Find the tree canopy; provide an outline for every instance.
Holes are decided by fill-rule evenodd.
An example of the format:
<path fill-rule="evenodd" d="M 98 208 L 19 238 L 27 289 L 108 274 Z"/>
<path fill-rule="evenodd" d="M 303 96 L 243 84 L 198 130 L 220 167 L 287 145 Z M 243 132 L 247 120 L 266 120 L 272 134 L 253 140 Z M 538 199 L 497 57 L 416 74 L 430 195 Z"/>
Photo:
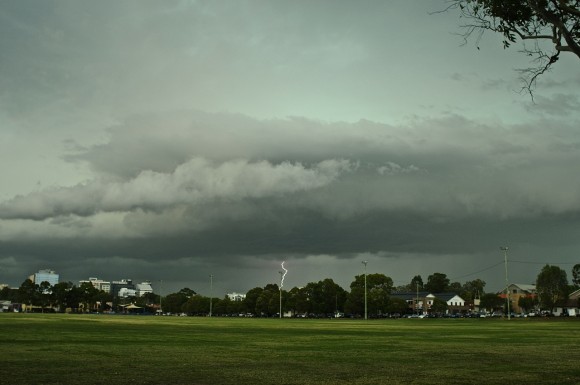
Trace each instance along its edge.
<path fill-rule="evenodd" d="M 572 269 L 572 280 L 574 285 L 579 286 L 580 286 L 580 264 L 576 264 Z"/>
<path fill-rule="evenodd" d="M 532 67 L 521 70 L 525 83 L 525 88 L 531 93 L 537 77 L 549 70 L 558 60 L 562 52 L 574 54 L 580 60 L 580 0 L 453 0 L 447 9 L 459 9 L 462 18 L 468 21 L 461 26 L 465 29 L 463 35 L 466 40 L 475 36 L 479 48 L 479 41 L 486 30 L 501 34 L 504 48 L 508 48 L 519 40 L 524 42 L 523 52 L 529 56 L 533 63 Z"/>
<path fill-rule="evenodd" d="M 542 269 L 537 278 L 536 285 L 537 292 L 539 296 L 540 304 L 547 309 L 552 309 L 557 305 L 566 300 L 568 296 L 568 284 L 566 272 L 557 266 L 549 265 L 545 265 Z"/>
<path fill-rule="evenodd" d="M 428 276 L 427 282 L 424 289 L 432 293 L 441 293 L 449 290 L 450 282 L 446 274 L 440 273 L 435 273 Z"/>

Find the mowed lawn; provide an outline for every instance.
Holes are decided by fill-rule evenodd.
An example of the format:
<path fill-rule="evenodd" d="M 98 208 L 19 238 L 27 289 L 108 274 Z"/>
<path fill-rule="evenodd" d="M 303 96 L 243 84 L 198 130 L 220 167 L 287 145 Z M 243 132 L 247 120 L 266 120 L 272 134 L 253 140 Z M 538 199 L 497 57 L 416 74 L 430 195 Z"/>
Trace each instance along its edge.
<path fill-rule="evenodd" d="M 176 317 L 33 314 L 0 314 L 0 384 L 248 384 L 580 384 L 580 319 L 440 319 L 360 320 L 322 320 Z"/>

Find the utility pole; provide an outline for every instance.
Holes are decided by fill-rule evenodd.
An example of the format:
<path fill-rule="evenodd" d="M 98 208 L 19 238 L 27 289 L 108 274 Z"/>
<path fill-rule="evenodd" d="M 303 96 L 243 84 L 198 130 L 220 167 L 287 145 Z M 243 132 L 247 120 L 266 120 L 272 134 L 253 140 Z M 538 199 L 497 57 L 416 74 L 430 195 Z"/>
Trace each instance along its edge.
<path fill-rule="evenodd" d="M 212 317 L 212 313 L 213 291 L 213 274 L 210 274 L 210 304 L 209 317 Z"/>
<path fill-rule="evenodd" d="M 499 247 L 504 253 L 505 274 L 506 286 L 506 298 L 507 304 L 508 320 L 512 319 L 511 318 L 510 301 L 509 285 L 508 274 L 508 261 L 507 257 L 508 247 L 506 246 Z"/>
<path fill-rule="evenodd" d="M 417 311 L 417 315 L 419 312 L 419 284 L 420 283 L 416 282 L 416 304 L 415 306 Z"/>
<path fill-rule="evenodd" d="M 362 265 L 363 263 L 365 267 L 364 268 L 364 319 L 366 320 L 368 319 L 367 314 L 367 267 L 368 261 L 364 260 L 366 261 L 362 261 Z"/>
<path fill-rule="evenodd" d="M 162 288 L 163 280 L 160 280 L 160 288 L 159 293 L 160 301 L 160 305 L 159 303 L 160 307 L 159 309 L 160 311 L 160 315 L 163 315 L 162 306 Z"/>

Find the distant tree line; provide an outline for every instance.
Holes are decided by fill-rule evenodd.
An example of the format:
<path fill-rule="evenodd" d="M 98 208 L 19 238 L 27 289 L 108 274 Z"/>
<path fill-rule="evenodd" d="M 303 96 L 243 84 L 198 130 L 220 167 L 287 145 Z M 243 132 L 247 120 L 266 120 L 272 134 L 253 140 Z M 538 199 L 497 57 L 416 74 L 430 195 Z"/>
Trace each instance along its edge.
<path fill-rule="evenodd" d="M 37 309 L 63 312 L 114 311 L 121 305 L 132 303 L 154 314 L 160 307 L 164 313 L 196 315 L 207 315 L 210 311 L 210 302 L 213 315 L 230 315 L 249 314 L 269 317 L 279 314 L 281 298 L 283 312 L 324 316 L 339 313 L 358 315 L 364 314 L 365 274 L 355 276 L 348 292 L 329 278 L 316 282 L 311 282 L 303 287 L 295 287 L 287 291 L 274 284 L 254 288 L 248 291 L 244 300 L 240 301 L 231 300 L 227 295 L 223 298 L 212 298 L 200 295 L 188 287 L 162 297 L 151 292 L 141 297 L 118 298 L 109 293 L 98 290 L 88 281 L 77 287 L 70 282 L 63 282 L 52 286 L 47 282 L 35 284 L 27 278 L 18 289 L 3 288 L 0 292 L 0 299 L 21 303 Z M 479 297 L 481 309 L 503 309 L 506 301 L 494 293 L 485 293 L 486 282 L 478 278 L 464 283 L 453 282 L 443 273 L 436 272 L 428 276 L 425 283 L 420 275 L 415 275 L 407 285 L 394 286 L 392 278 L 380 273 L 366 274 L 367 312 L 369 316 L 408 312 L 409 304 L 391 294 L 414 292 L 453 293 L 470 302 Z M 566 303 L 569 294 L 580 287 L 580 263 L 572 268 L 572 285 L 568 284 L 566 272 L 557 266 L 546 265 L 539 273 L 536 281 L 537 297 L 522 297 L 517 304 L 527 311 L 538 307 L 549 310 Z M 444 312 L 447 307 L 446 302 L 436 299 L 431 308 L 433 312 Z"/>
<path fill-rule="evenodd" d="M 62 282 L 52 285 L 46 281 L 37 284 L 32 282 L 30 279 L 26 279 L 17 289 L 13 289 L 6 287 L 0 290 L 0 299 L 9 301 L 26 305 L 27 311 L 54 312 L 98 312 L 111 311 L 121 304 L 127 304 L 132 303 L 145 309 L 152 307 L 155 303 L 159 303 L 159 296 L 152 293 L 148 293 L 141 297 L 132 297 L 122 298 L 114 297 L 112 294 L 96 288 L 89 282 L 81 283 L 78 287 L 69 282 Z"/>

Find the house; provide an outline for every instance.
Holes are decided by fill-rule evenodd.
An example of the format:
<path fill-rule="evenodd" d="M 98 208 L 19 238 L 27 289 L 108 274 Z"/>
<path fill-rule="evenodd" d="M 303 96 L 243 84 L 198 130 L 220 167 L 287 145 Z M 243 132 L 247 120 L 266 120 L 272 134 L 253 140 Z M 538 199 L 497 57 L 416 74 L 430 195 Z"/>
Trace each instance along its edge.
<path fill-rule="evenodd" d="M 458 295 L 454 293 L 438 293 L 435 297 L 446 302 L 447 306 L 447 313 L 450 314 L 466 313 L 470 308 L 466 301 Z"/>
<path fill-rule="evenodd" d="M 537 296 L 536 285 L 532 284 L 513 284 L 508 285 L 508 289 L 509 297 L 510 301 L 511 311 L 517 313 L 522 313 L 526 309 L 522 309 L 519 305 L 520 298 L 531 298 L 535 299 Z M 498 293 L 499 296 L 504 299 L 506 298 L 506 292 L 505 291 Z"/>
<path fill-rule="evenodd" d="M 12 311 L 12 305 L 11 301 L 1 300 L 0 301 L 0 312 L 7 312 Z"/>
<path fill-rule="evenodd" d="M 246 298 L 246 294 L 238 293 L 234 292 L 232 293 L 228 293 L 227 296 L 229 299 L 230 300 L 234 302 L 238 302 L 242 301 Z"/>
<path fill-rule="evenodd" d="M 427 306 L 423 306 L 429 301 L 425 300 L 430 293 L 428 292 L 422 291 L 420 292 L 409 292 L 393 293 L 389 296 L 393 298 L 398 298 L 404 300 L 408 304 L 409 312 L 414 313 L 418 312 L 423 314 L 427 312 Z"/>
<path fill-rule="evenodd" d="M 421 292 L 415 292 L 393 293 L 390 297 L 403 299 L 408 303 L 410 312 L 417 312 L 423 314 L 430 313 L 436 299 L 444 301 L 447 305 L 447 309 L 446 313 L 451 314 L 463 313 L 470 310 L 465 300 L 455 293 L 432 293 L 423 291 Z"/>
<path fill-rule="evenodd" d="M 557 316 L 580 316 L 580 289 L 569 294 L 568 298 L 564 306 L 560 306 L 555 308 L 553 313 Z"/>

